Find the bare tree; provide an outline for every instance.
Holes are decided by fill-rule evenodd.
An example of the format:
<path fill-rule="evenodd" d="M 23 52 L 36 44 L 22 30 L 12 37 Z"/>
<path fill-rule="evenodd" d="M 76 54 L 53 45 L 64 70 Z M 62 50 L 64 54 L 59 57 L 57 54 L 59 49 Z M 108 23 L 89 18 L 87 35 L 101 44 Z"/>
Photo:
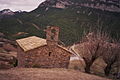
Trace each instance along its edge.
<path fill-rule="evenodd" d="M 86 65 L 85 67 L 85 71 L 86 73 L 90 73 L 90 68 L 94 62 L 98 57 L 103 57 L 103 59 L 107 65 L 105 69 L 104 68 L 105 74 L 105 75 L 109 75 L 112 65 L 117 61 L 118 61 L 119 58 L 118 58 L 120 54 L 119 51 L 120 53 L 120 46 L 119 48 L 118 43 L 112 42 L 113 41 L 111 37 L 109 37 L 107 33 L 103 32 L 98 30 L 99 31 L 91 32 L 90 32 L 84 36 L 83 37 L 83 38 L 79 44 L 78 46 L 78 43 L 74 49 L 74 50 L 78 51 L 76 52 L 80 54 L 79 55 L 83 58 Z"/>
<path fill-rule="evenodd" d="M 106 41 L 108 41 L 110 38 L 105 34 L 107 33 L 101 33 L 100 31 L 98 32 L 94 33 L 96 32 L 87 33 L 89 34 L 84 36 L 86 37 L 83 38 L 83 41 L 78 45 L 80 46 L 82 51 L 81 50 L 80 54 L 84 60 L 86 65 L 85 70 L 86 73 L 90 73 L 90 68 L 95 60 L 99 57 L 103 55 L 104 54 L 106 49 L 103 47 L 105 45 Z"/>
<path fill-rule="evenodd" d="M 113 64 L 117 61 L 118 61 L 120 53 L 120 49 L 118 44 L 113 42 L 114 43 L 106 43 L 106 52 L 107 53 L 103 54 L 103 59 L 106 63 L 107 65 L 105 69 L 104 70 L 106 76 L 108 76 L 109 75 Z M 118 65 L 119 65 L 119 64 L 118 63 Z"/>

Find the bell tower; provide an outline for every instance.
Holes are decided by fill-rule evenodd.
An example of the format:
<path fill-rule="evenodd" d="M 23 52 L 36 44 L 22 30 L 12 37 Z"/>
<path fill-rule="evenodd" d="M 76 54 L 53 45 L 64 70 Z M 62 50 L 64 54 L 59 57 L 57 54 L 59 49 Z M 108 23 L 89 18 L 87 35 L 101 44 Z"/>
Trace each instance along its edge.
<path fill-rule="evenodd" d="M 58 27 L 51 26 L 47 27 L 46 31 L 46 35 L 47 45 L 57 45 L 59 40 L 59 27 Z"/>

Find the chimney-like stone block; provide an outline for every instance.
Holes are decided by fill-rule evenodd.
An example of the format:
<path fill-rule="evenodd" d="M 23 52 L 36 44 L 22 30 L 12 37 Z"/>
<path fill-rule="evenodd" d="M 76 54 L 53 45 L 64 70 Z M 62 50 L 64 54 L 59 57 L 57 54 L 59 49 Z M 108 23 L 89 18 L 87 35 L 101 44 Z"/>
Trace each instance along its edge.
<path fill-rule="evenodd" d="M 59 39 L 59 27 L 53 27 L 55 26 L 51 27 L 52 26 L 48 27 L 47 26 L 46 35 L 47 44 L 50 45 L 56 45 L 58 43 Z"/>

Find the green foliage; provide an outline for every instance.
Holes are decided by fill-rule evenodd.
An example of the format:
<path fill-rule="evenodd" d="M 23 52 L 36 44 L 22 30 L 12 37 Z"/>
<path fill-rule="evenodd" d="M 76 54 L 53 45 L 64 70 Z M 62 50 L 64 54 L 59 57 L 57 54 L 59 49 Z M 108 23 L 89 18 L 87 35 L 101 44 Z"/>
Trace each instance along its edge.
<path fill-rule="evenodd" d="M 48 9 L 46 12 L 46 7 L 42 7 L 38 8 L 33 11 L 29 13 L 27 13 L 16 15 L 13 17 L 2 19 L 1 18 L 0 25 L 0 32 L 2 32 L 8 35 L 8 37 L 14 39 L 30 36 L 35 35 L 40 37 L 45 38 L 45 33 L 43 30 L 47 27 L 45 26 L 50 26 L 54 25 L 55 26 L 59 26 L 61 30 L 60 31 L 60 40 L 64 42 L 67 45 L 73 44 L 75 42 L 79 41 L 83 34 L 83 32 L 91 28 L 91 29 L 100 28 L 107 31 L 107 32 L 111 32 L 111 35 L 116 38 L 120 36 L 120 27 L 119 29 L 120 23 L 120 15 L 117 13 L 115 13 L 104 11 L 88 8 L 84 8 L 84 7 L 77 8 L 73 6 L 70 7 L 65 9 L 61 9 L 48 7 Z M 27 35 L 18 36 L 16 37 L 10 36 L 19 32 L 23 32 L 30 33 Z M 32 23 L 37 24 L 35 25 L 39 26 L 40 30 L 39 30 L 32 25 Z M 20 24 L 17 20 L 17 19 L 21 20 L 23 23 L 24 24 Z M 78 0 L 74 0 L 76 1 Z"/>

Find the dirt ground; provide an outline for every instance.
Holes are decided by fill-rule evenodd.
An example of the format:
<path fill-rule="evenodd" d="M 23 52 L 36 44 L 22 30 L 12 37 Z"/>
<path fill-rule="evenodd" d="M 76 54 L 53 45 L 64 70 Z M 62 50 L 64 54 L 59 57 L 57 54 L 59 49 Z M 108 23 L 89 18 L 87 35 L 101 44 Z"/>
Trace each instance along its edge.
<path fill-rule="evenodd" d="M 79 71 L 72 70 L 68 69 L 47 69 L 33 68 L 35 69 L 31 68 L 13 68 L 15 69 L 5 70 L 0 70 L 0 80 L 110 80 L 108 79 L 107 79 L 93 75 L 86 74 Z"/>

